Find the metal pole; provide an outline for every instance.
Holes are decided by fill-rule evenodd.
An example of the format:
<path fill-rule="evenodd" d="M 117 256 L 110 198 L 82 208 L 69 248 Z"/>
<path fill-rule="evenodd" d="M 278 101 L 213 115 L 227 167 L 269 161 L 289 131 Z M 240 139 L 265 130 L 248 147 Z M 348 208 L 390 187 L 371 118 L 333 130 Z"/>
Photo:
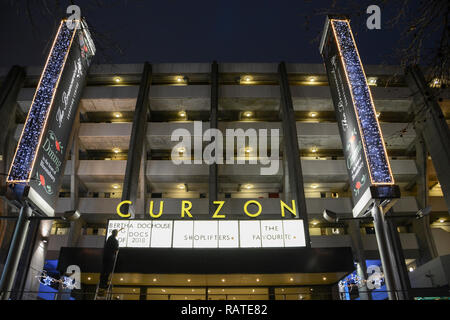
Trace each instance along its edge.
<path fill-rule="evenodd" d="M 357 266 L 356 270 L 359 277 L 363 280 L 367 280 L 367 273 L 366 256 L 365 256 L 363 244 L 360 231 L 360 220 L 352 220 L 354 221 L 349 221 L 348 226 L 348 230 L 352 241 L 352 245 L 353 255 L 357 262 Z M 361 300 L 372 300 L 371 294 L 366 285 L 367 284 L 363 284 L 359 289 L 359 295 Z"/>
<path fill-rule="evenodd" d="M 21 209 L 17 222 L 6 261 L 0 282 L 0 288 L 1 300 L 9 300 L 17 269 L 23 248 L 30 222 L 28 218 L 32 213 L 32 209 L 26 204 L 24 204 Z"/>
<path fill-rule="evenodd" d="M 388 294 L 389 300 L 397 300 L 395 292 L 395 283 L 393 278 L 393 274 L 392 265 L 390 260 L 388 248 L 385 236 L 383 221 L 383 214 L 381 209 L 376 202 L 372 209 L 372 213 L 374 224 L 379 253 L 383 269 L 384 276 L 386 287 Z"/>
<path fill-rule="evenodd" d="M 411 287 L 408 273 L 406 268 L 405 261 L 399 235 L 396 226 L 395 222 L 390 219 L 384 219 L 384 225 L 385 237 L 387 241 L 389 255 L 391 260 L 392 268 L 395 272 L 393 274 L 396 285 L 399 300 L 407 300 L 411 298 L 409 296 Z"/>

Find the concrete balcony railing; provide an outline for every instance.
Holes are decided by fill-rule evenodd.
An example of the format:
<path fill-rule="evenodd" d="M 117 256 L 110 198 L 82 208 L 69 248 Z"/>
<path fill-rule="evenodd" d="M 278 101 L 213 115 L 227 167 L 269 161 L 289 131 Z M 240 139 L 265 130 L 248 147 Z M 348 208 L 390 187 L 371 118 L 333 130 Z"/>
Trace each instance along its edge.
<path fill-rule="evenodd" d="M 182 182 L 184 178 L 185 181 L 200 182 L 207 182 L 209 174 L 208 165 L 204 164 L 184 164 L 176 165 L 170 160 L 147 160 L 146 174 L 150 182 Z M 84 182 L 116 182 L 123 179 L 125 172 L 126 164 L 126 160 L 81 160 L 78 171 L 79 178 Z M 305 182 L 345 182 L 348 180 L 346 166 L 344 160 L 302 160 L 303 177 Z M 281 165 L 278 169 L 277 174 L 271 175 L 261 176 L 260 168 L 263 167 L 259 164 L 246 164 L 238 165 L 219 165 L 219 175 L 230 179 L 241 176 L 251 179 L 261 179 L 261 177 L 267 182 L 280 181 L 283 173 Z M 396 181 L 401 182 L 406 182 L 411 180 L 417 175 L 417 170 L 413 160 L 392 160 L 391 165 Z M 66 164 L 65 174 L 69 176 L 71 168 L 71 161 Z"/>
<path fill-rule="evenodd" d="M 79 137 L 83 147 L 89 150 L 104 149 L 110 149 L 117 147 L 126 150 L 129 146 L 132 123 L 82 123 L 80 127 Z M 337 123 L 313 123 L 297 122 L 296 126 L 298 136 L 299 148 L 309 148 L 313 146 L 324 149 L 338 149 L 342 148 Z M 171 149 L 179 142 L 171 141 L 171 135 L 174 130 L 182 128 L 188 130 L 193 138 L 194 130 L 194 126 L 192 122 L 149 122 L 147 129 L 147 138 L 150 148 L 155 149 Z M 382 130 L 388 144 L 388 149 L 406 149 L 415 137 L 415 131 L 411 128 L 402 133 L 402 137 L 400 140 L 397 133 L 406 128 L 404 123 L 381 123 Z M 268 129 L 268 140 L 270 137 L 270 129 L 278 129 L 279 141 L 281 146 L 282 138 L 281 122 L 221 122 L 218 127 L 223 133 L 225 140 L 227 137 L 226 129 L 235 129 L 239 128 L 246 130 L 251 128 L 256 130 L 263 129 Z M 23 125 L 19 125 L 15 132 L 15 137 L 18 141 Z M 203 132 L 209 128 L 209 123 L 205 121 L 202 125 Z"/>

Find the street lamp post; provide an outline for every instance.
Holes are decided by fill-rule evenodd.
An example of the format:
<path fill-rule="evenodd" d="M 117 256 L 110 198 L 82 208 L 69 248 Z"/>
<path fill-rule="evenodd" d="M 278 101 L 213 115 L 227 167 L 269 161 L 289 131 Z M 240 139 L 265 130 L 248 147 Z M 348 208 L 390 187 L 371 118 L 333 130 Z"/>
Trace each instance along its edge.
<path fill-rule="evenodd" d="M 403 266 L 395 261 L 401 260 L 395 257 L 403 257 L 401 245 L 394 245 L 395 237 L 392 233 L 397 231 L 392 229 L 392 219 L 405 218 L 411 218 L 420 219 L 427 215 L 431 212 L 431 206 L 420 210 L 415 215 L 404 215 L 386 216 L 383 212 L 381 206 L 377 200 L 373 205 L 370 216 L 366 216 L 355 218 L 339 218 L 335 212 L 327 209 L 323 210 L 323 217 L 327 222 L 336 223 L 340 221 L 351 220 L 358 220 L 373 219 L 376 236 L 380 257 L 382 263 L 386 286 L 390 300 L 398 300 L 409 299 L 408 291 L 410 290 L 409 278 L 399 269 Z"/>
<path fill-rule="evenodd" d="M 26 201 L 25 201 L 20 210 L 19 217 L 0 217 L 0 219 L 7 219 L 16 218 L 17 220 L 7 257 L 0 280 L 0 300 L 9 300 L 16 275 L 16 273 L 25 242 L 30 222 L 31 219 L 44 220 L 53 220 L 74 221 L 80 217 L 80 214 L 78 210 L 66 211 L 62 217 L 42 217 L 38 216 L 32 217 L 33 210 Z"/>

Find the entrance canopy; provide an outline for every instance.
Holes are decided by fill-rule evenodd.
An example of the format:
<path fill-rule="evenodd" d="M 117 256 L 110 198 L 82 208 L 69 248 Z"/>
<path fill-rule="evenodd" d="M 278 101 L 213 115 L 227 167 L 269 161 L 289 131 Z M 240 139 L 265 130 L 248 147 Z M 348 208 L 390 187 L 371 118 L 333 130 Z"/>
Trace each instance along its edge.
<path fill-rule="evenodd" d="M 168 274 L 271 274 L 294 273 L 348 273 L 354 270 L 351 248 L 347 247 L 337 248 L 249 248 L 195 249 L 155 248 L 120 248 L 115 273 Z M 58 266 L 59 271 L 64 273 L 69 265 L 78 265 L 83 273 L 97 273 L 101 271 L 102 249 L 98 248 L 61 248 Z"/>

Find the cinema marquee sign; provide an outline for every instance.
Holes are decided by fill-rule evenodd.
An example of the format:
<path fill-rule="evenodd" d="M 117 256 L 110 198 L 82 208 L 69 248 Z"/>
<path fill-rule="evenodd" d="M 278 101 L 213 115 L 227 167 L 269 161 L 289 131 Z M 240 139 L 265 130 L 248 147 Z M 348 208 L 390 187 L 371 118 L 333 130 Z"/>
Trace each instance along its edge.
<path fill-rule="evenodd" d="M 199 220 L 110 220 L 108 224 L 107 236 L 110 236 L 114 229 L 120 230 L 118 236 L 119 246 L 127 248 L 260 248 L 305 247 L 305 241 L 303 221 L 299 219 L 287 219 L 283 220 L 229 220 L 225 221 Z"/>
<path fill-rule="evenodd" d="M 18 199 L 25 197 L 44 213 L 50 216 L 54 215 L 54 206 L 59 194 L 59 190 L 70 145 L 71 138 L 73 134 L 73 125 L 77 112 L 82 90 L 85 85 L 87 73 L 92 59 L 95 54 L 95 47 L 90 36 L 87 26 L 84 21 L 77 21 L 77 27 L 69 28 L 67 20 L 63 19 L 60 24 L 31 104 L 30 108 L 7 178 L 7 184 Z"/>

